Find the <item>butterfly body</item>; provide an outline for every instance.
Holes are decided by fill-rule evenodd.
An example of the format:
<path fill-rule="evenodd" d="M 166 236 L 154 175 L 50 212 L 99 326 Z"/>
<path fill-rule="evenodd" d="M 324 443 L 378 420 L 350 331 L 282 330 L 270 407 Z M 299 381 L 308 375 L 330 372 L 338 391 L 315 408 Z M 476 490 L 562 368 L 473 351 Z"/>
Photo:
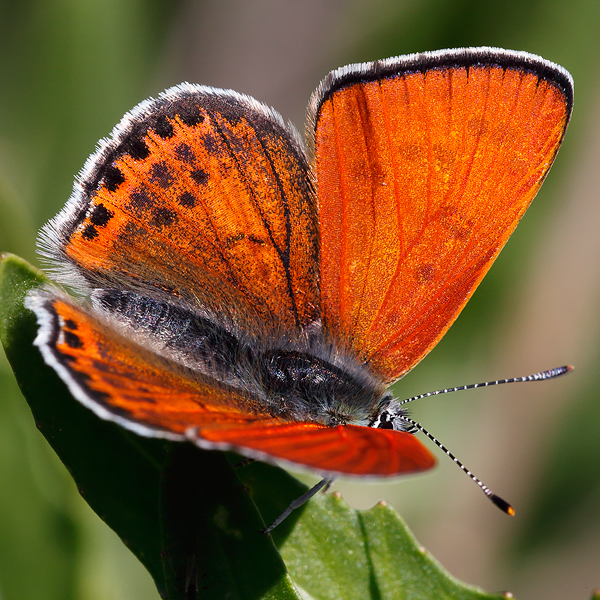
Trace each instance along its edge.
<path fill-rule="evenodd" d="M 352 424 L 369 426 L 392 400 L 382 383 L 378 382 L 349 356 L 344 356 L 322 338 L 320 325 L 316 323 L 297 339 L 280 340 L 279 345 L 264 346 L 260 339 L 227 328 L 226 324 L 220 324 L 217 316 L 204 317 L 170 303 L 158 301 L 130 292 L 115 290 L 96 290 L 93 295 L 94 306 L 125 335 L 137 334 L 137 343 L 142 347 L 152 346 L 155 352 L 209 378 L 214 382 L 235 388 L 241 393 L 255 396 L 262 410 L 266 410 L 272 416 L 291 421 L 309 421 L 329 426 Z M 254 403 L 249 398 L 248 407 Z"/>
<path fill-rule="evenodd" d="M 490 48 L 473 48 L 426 53 L 350 66 L 330 73 L 310 99 L 307 150 L 295 130 L 264 104 L 232 91 L 182 84 L 134 108 L 89 158 L 64 209 L 41 231 L 40 248 L 58 280 L 83 301 L 51 288 L 32 293 L 26 303 L 37 315 L 41 330 L 35 343 L 77 399 L 100 415 L 144 435 L 189 440 L 204 448 L 233 449 L 256 458 L 296 465 L 330 476 L 386 477 L 429 469 L 435 461 L 413 434 L 413 424 L 386 388 L 413 368 L 443 336 L 475 290 L 539 189 L 563 138 L 572 106 L 572 79 L 564 69 L 533 55 Z"/>

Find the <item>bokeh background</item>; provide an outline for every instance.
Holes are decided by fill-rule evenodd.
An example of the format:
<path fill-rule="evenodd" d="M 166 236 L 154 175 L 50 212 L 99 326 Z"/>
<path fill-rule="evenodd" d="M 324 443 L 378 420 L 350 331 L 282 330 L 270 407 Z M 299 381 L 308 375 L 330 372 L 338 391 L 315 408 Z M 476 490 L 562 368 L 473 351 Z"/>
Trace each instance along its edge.
<path fill-rule="evenodd" d="M 101 136 L 107 135 L 126 110 L 145 98 L 183 80 L 234 89 L 272 105 L 303 131 L 305 105 L 312 90 L 328 71 L 344 64 L 426 50 L 473 45 L 490 45 L 533 52 L 570 69 L 576 82 L 575 111 L 564 146 L 536 201 L 459 320 L 434 351 L 394 389 L 397 397 L 464 383 L 520 375 L 571 362 L 578 368 L 571 376 L 552 382 L 502 387 L 424 400 L 412 412 L 489 486 L 516 506 L 517 516 L 511 520 L 489 504 L 473 483 L 439 452 L 439 467 L 432 473 L 391 484 L 335 484 L 353 506 L 365 508 L 384 498 L 396 506 L 419 540 L 455 576 L 490 591 L 509 590 L 522 600 L 585 600 L 600 583 L 600 397 L 598 367 L 600 343 L 600 2 L 594 0 L 245 0 L 23 0 L 0 0 L 0 247 L 35 262 L 34 242 L 37 229 L 60 209 L 70 194 L 73 178 Z M 0 362 L 0 597 L 4 600 L 131 600 L 159 598 L 149 577 L 114 535 L 81 500 L 71 480 L 36 428 L 3 356 Z"/>

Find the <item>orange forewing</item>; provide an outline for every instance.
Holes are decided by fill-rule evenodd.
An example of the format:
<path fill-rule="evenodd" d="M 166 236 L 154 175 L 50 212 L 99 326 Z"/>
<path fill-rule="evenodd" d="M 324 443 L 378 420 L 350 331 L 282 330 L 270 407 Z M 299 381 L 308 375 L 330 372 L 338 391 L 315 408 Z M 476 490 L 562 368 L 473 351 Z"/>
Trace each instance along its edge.
<path fill-rule="evenodd" d="M 153 353 L 121 335 L 102 318 L 70 301 L 44 292 L 34 299 L 37 315 L 45 313 L 47 317 L 39 342 L 49 363 L 56 368 L 76 396 L 102 416 L 146 435 L 163 435 L 172 439 L 191 439 L 201 446 L 238 449 L 260 458 L 278 459 L 330 474 L 391 476 L 424 470 L 433 467 L 434 458 L 412 434 L 354 426 L 329 427 L 312 423 L 287 422 L 268 415 L 248 393 L 230 388 L 204 377 Z"/>
<path fill-rule="evenodd" d="M 559 85 L 521 68 L 480 65 L 465 67 L 442 66 L 430 70 L 392 74 L 383 78 L 367 72 L 366 80 L 326 90 L 317 109 L 315 140 L 321 238 L 321 297 L 324 326 L 329 337 L 351 349 L 388 383 L 402 376 L 427 354 L 452 324 L 506 242 L 535 195 L 556 154 L 569 118 L 569 100 Z"/>
<path fill-rule="evenodd" d="M 250 449 L 261 458 L 271 457 L 309 468 L 318 472 L 348 475 L 382 477 L 424 471 L 434 466 L 434 458 L 414 435 L 404 432 L 350 425 L 330 427 L 314 423 L 290 422 L 283 424 L 274 420 L 251 424 L 214 423 L 199 429 L 198 436 L 202 439 Z"/>
<path fill-rule="evenodd" d="M 124 288 L 167 294 L 167 298 L 229 315 L 252 331 L 257 320 L 265 332 L 297 330 L 319 316 L 316 206 L 304 153 L 290 131 L 259 104 L 237 94 L 207 92 L 199 86 L 191 86 L 191 94 L 184 89 L 169 102 L 153 101 L 154 105 L 133 113 L 139 122 L 132 128 L 127 116 L 103 151 L 97 153 L 95 172 L 84 173 L 85 183 L 96 178 L 96 189 L 85 190 L 77 202 L 86 204 L 63 233 L 66 258 L 96 287 L 111 287 L 116 280 Z"/>

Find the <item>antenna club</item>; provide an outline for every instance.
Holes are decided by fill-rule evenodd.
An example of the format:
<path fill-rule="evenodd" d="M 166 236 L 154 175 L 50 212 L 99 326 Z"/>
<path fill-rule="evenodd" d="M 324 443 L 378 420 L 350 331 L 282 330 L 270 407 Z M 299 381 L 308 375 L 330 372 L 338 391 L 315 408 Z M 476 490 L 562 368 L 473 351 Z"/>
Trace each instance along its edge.
<path fill-rule="evenodd" d="M 504 512 L 510 516 L 514 516 L 515 512 L 512 506 L 507 502 L 500 497 L 495 494 L 488 496 L 492 502 L 499 508 Z"/>
<path fill-rule="evenodd" d="M 559 377 L 569 373 L 573 371 L 575 367 L 572 365 L 566 365 L 556 368 L 540 373 L 540 374 L 545 376 L 541 379 L 549 379 Z"/>

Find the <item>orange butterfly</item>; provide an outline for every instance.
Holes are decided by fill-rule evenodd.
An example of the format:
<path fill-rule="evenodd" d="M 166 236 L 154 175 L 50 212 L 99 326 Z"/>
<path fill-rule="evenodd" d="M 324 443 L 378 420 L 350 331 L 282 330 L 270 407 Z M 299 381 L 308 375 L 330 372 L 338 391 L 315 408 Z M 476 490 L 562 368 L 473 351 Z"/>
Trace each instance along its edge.
<path fill-rule="evenodd" d="M 37 313 L 40 329 L 35 343 L 77 399 L 100 415 L 142 435 L 192 441 L 203 448 L 233 449 L 251 457 L 307 467 L 323 475 L 392 476 L 429 469 L 435 463 L 431 453 L 414 437 L 415 424 L 386 388 L 413 368 L 437 343 L 461 311 L 523 215 L 548 172 L 563 137 L 572 110 L 572 78 L 563 68 L 533 55 L 486 47 L 423 53 L 345 67 L 327 75 L 308 105 L 308 153 L 296 131 L 269 107 L 236 92 L 183 83 L 133 108 L 88 160 L 64 209 L 41 231 L 40 252 L 53 263 L 57 280 L 87 299 L 81 303 L 52 288 L 31 293 L 26 305 Z"/>

